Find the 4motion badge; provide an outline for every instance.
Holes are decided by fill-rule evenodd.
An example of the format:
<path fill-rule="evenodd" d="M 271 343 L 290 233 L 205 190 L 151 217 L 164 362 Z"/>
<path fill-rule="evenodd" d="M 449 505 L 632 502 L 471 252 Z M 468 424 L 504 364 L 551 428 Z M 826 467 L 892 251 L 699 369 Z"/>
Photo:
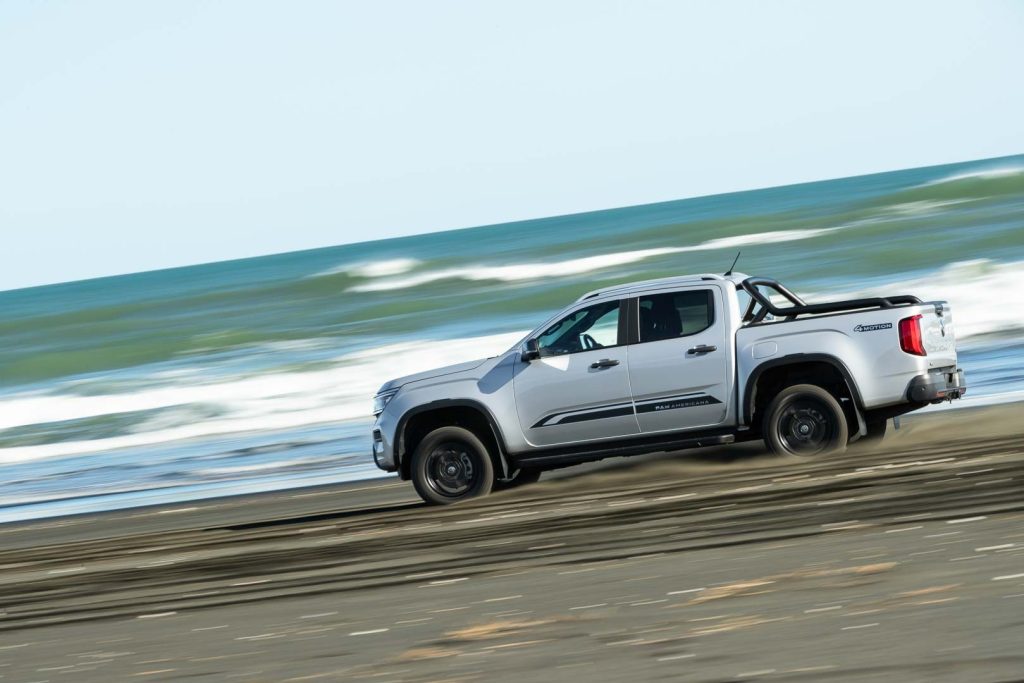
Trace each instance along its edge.
<path fill-rule="evenodd" d="M 868 324 L 870 325 L 860 324 L 856 325 L 853 329 L 857 332 L 867 332 L 888 329 L 893 329 L 893 323 L 881 323 L 879 324 Z"/>

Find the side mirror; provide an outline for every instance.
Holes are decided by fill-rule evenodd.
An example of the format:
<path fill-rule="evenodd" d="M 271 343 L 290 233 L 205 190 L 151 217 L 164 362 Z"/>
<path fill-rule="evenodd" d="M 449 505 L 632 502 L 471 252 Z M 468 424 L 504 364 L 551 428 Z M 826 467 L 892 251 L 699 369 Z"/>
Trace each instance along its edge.
<path fill-rule="evenodd" d="M 539 342 L 535 337 L 526 341 L 524 350 L 521 357 L 524 362 L 530 362 L 540 358 L 540 349 Z"/>

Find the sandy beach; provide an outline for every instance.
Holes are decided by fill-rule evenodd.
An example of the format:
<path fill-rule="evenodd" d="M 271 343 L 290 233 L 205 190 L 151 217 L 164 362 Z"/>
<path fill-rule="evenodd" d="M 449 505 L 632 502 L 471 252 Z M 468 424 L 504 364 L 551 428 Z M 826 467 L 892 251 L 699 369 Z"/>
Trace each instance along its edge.
<path fill-rule="evenodd" d="M 445 510 L 421 505 L 408 483 L 390 479 L 0 526 L 0 681 L 227 680 L 256 681 L 434 681 L 817 680 L 1006 681 L 1024 677 L 1024 407 L 1015 405 L 912 416 L 877 449 L 852 448 L 844 455 L 818 461 L 777 460 L 753 445 L 617 460 L 548 474 L 536 485 Z"/>

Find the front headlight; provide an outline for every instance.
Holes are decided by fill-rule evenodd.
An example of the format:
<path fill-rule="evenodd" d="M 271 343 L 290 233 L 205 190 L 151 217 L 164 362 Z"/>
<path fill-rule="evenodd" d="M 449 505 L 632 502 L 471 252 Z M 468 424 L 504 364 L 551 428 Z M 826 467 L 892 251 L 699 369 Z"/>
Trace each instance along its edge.
<path fill-rule="evenodd" d="M 398 393 L 398 389 L 382 392 L 374 396 L 373 405 L 373 413 L 374 417 L 379 416 L 393 397 Z"/>

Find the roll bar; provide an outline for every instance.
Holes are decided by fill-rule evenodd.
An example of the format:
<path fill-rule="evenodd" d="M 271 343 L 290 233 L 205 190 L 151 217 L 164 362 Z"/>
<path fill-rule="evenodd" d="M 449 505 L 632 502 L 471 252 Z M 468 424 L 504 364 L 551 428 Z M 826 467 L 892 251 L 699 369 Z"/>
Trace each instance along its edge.
<path fill-rule="evenodd" d="M 832 313 L 874 308 L 887 309 L 899 306 L 921 304 L 922 302 L 918 297 L 910 295 L 901 295 L 889 297 L 874 297 L 816 304 L 807 304 L 798 296 L 776 280 L 763 277 L 748 277 L 739 284 L 752 297 L 741 320 L 745 323 L 758 324 L 768 313 L 791 320 L 800 315 L 808 315 Z M 786 307 L 780 307 L 773 304 L 769 297 L 760 291 L 758 287 L 765 287 L 773 290 L 789 301 L 793 305 Z M 761 307 L 755 315 L 754 310 L 758 303 Z"/>

